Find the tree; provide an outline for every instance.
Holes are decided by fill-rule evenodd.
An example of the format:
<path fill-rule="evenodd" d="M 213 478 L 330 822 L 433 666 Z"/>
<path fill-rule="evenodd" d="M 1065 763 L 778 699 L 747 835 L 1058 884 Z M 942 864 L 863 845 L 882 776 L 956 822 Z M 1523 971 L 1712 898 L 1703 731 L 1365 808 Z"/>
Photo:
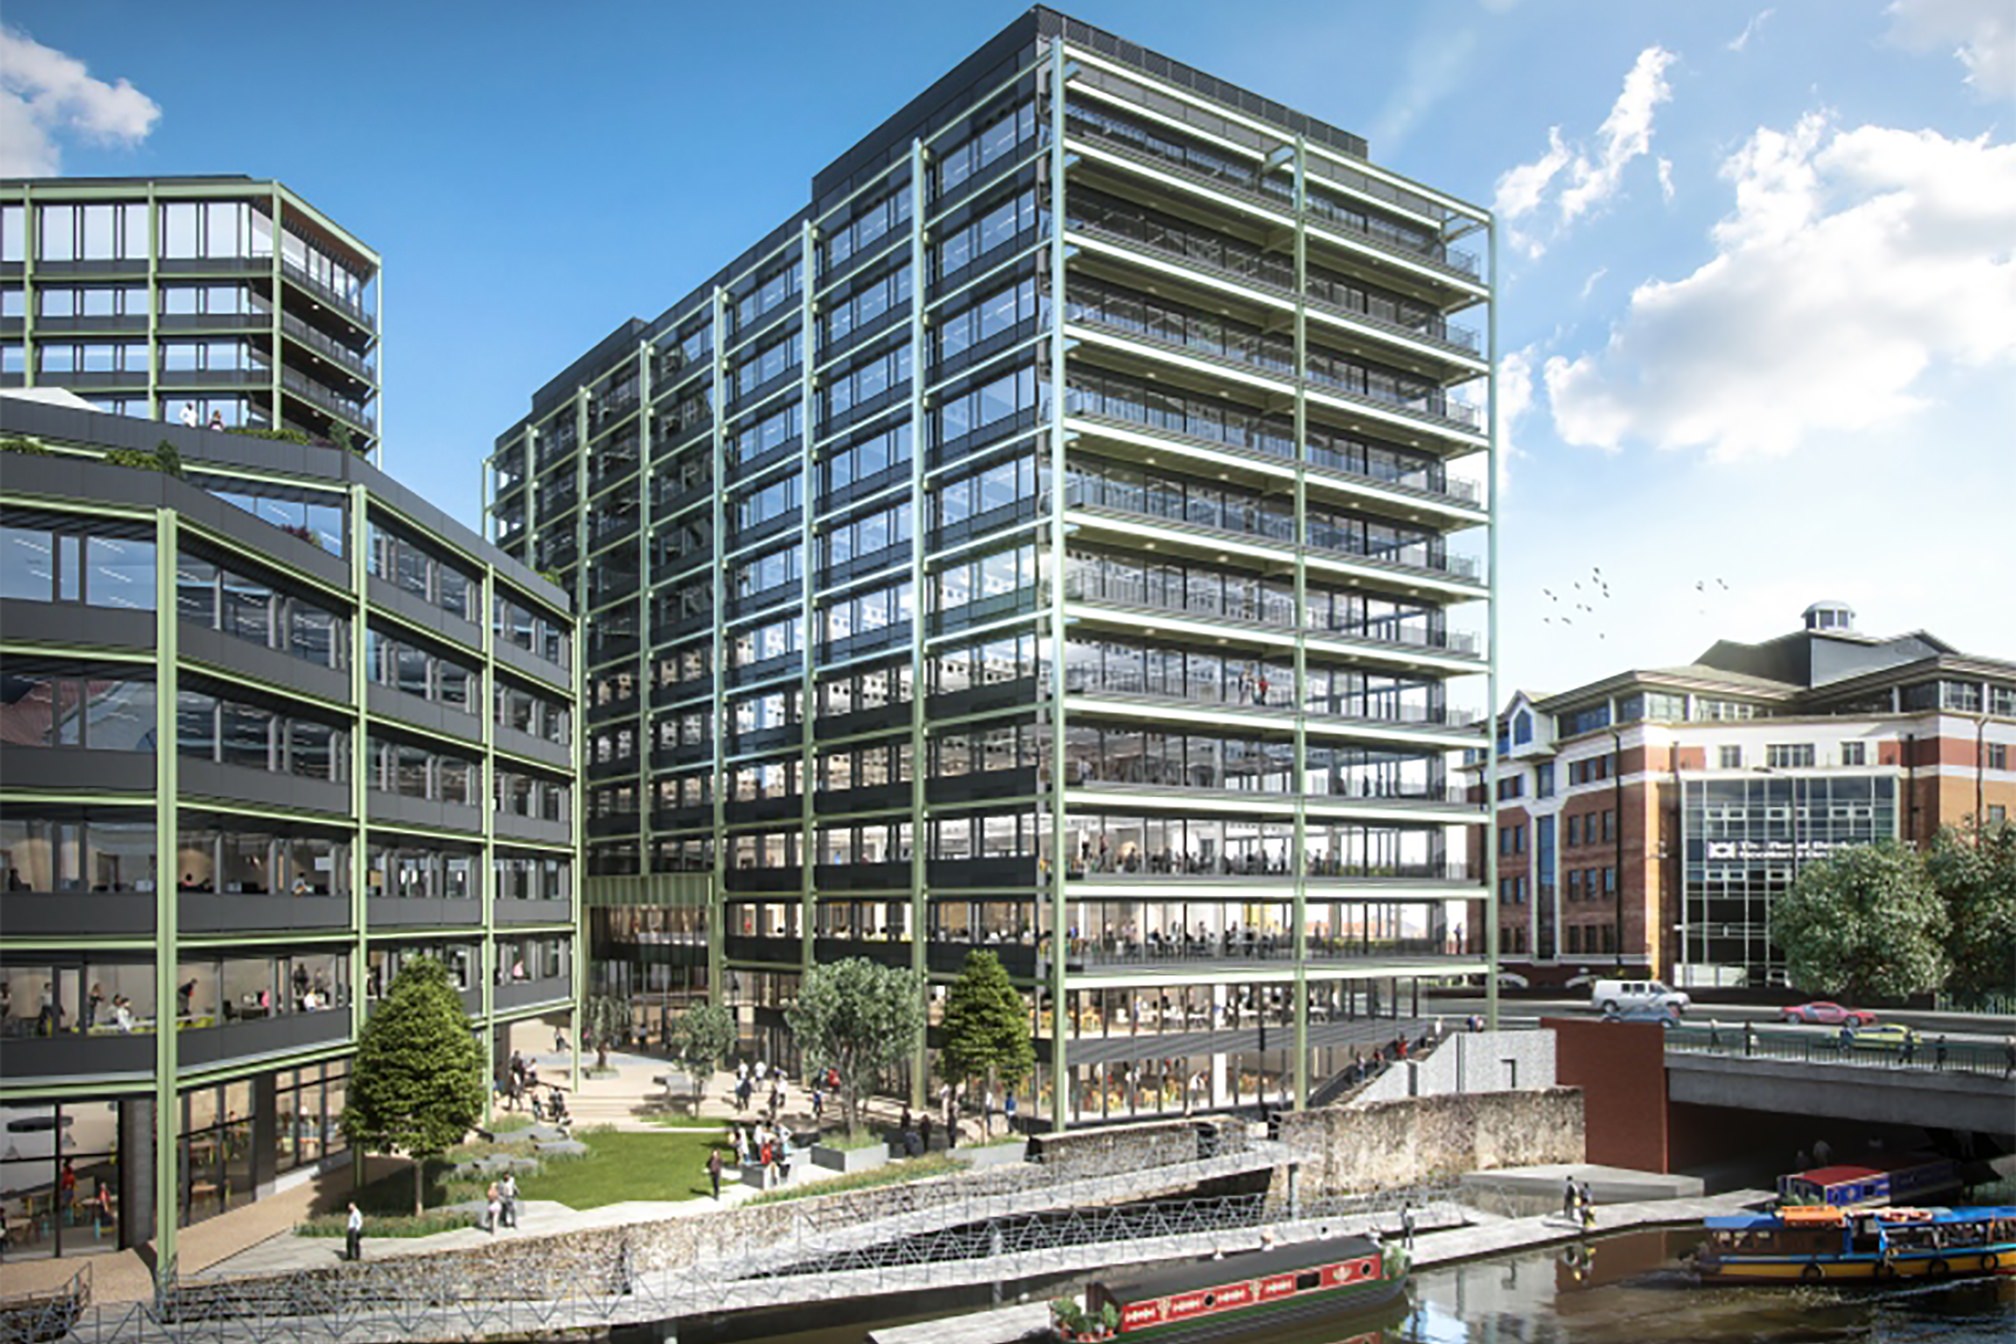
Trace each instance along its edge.
<path fill-rule="evenodd" d="M 802 980 L 797 1005 L 786 1012 L 786 1021 L 809 1067 L 832 1067 L 839 1075 L 843 1118 L 849 1134 L 859 1133 L 859 1092 L 876 1074 L 910 1055 L 925 1024 L 924 980 L 911 968 L 885 967 L 859 957 L 812 967 Z"/>
<path fill-rule="evenodd" d="M 1893 840 L 1845 848 L 1803 869 L 1792 891 L 1775 903 L 1770 922 L 1770 936 L 1784 954 L 1793 984 L 1851 1002 L 1862 999 L 1900 999 L 1937 989 L 1946 979 L 1947 961 L 1943 944 L 1948 928 L 1947 913 L 1920 853 Z"/>
<path fill-rule="evenodd" d="M 942 1066 L 947 1078 L 966 1078 L 984 1073 L 990 1092 L 998 1088 L 1001 1079 L 1018 1080 L 1034 1070 L 1036 1060 L 1027 1008 L 1020 993 L 1013 987 L 995 952 L 974 949 L 967 954 L 961 973 L 950 988 L 942 1021 L 943 1036 Z"/>
<path fill-rule="evenodd" d="M 687 1009 L 670 1023 L 668 1043 L 676 1057 L 691 1068 L 710 1071 L 719 1066 L 734 1048 L 738 1033 L 734 1015 L 726 1006 L 716 1003 L 699 1003 Z"/>
<path fill-rule="evenodd" d="M 1943 827 L 1925 858 L 1929 875 L 1947 911 L 1948 929 L 1945 946 L 1952 970 L 1946 986 L 1962 1002 L 1978 1003 L 1992 996 L 2016 994 L 2016 828 L 2005 823 L 1970 832 Z"/>
<path fill-rule="evenodd" d="M 592 1043 L 597 1053 L 596 1069 L 607 1069 L 607 1058 L 610 1047 L 623 1041 L 631 1025 L 631 1007 L 625 999 L 606 994 L 596 994 L 588 997 L 582 1004 L 580 1026 L 584 1044 Z"/>
<path fill-rule="evenodd" d="M 445 1153 L 481 1120 L 485 1098 L 481 1052 L 467 1025 L 463 1007 L 443 965 L 431 957 L 407 959 L 361 1033 L 340 1128 L 354 1150 L 388 1153 L 401 1149 L 414 1160 L 415 1214 L 423 1208 L 425 1159 Z"/>

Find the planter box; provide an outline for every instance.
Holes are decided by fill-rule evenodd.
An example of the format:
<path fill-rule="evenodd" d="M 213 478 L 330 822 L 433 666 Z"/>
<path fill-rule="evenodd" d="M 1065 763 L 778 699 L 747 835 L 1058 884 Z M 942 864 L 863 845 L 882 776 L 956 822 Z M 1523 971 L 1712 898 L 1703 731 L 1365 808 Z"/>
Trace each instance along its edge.
<path fill-rule="evenodd" d="M 1021 1163 L 1027 1160 L 1027 1144 L 1025 1140 L 984 1145 L 973 1145 L 963 1144 L 951 1152 L 951 1156 L 966 1163 L 975 1168 L 982 1168 Z"/>
<path fill-rule="evenodd" d="M 813 1164 L 824 1169 L 847 1173 L 872 1170 L 885 1166 L 891 1157 L 886 1144 L 874 1143 L 860 1148 L 836 1148 L 815 1144 L 810 1151 Z"/>

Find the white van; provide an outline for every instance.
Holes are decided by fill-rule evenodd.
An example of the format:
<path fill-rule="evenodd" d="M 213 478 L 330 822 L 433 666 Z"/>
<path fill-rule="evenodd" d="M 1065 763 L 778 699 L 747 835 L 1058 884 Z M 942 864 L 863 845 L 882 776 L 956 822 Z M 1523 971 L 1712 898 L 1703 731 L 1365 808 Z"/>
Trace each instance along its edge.
<path fill-rule="evenodd" d="M 1674 990 L 1655 980 L 1631 980 L 1599 979 L 1594 982 L 1591 1003 L 1596 1010 L 1608 1014 L 1635 1008 L 1651 1008 L 1667 1010 L 1677 1014 L 1684 1013 L 1691 1001 L 1686 993 Z"/>

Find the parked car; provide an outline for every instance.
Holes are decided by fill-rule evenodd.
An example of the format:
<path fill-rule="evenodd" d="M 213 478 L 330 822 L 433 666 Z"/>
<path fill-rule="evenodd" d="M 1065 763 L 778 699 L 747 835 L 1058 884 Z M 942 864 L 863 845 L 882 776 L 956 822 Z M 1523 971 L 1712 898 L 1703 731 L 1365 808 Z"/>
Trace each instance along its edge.
<path fill-rule="evenodd" d="M 1814 1001 L 1788 1006 L 1781 1010 L 1780 1018 L 1782 1022 L 1858 1027 L 1875 1025 L 1879 1018 L 1873 1011 L 1846 1008 L 1830 1001 Z"/>
<path fill-rule="evenodd" d="M 1851 1032 L 1850 1041 L 1854 1049 L 1894 1051 L 1903 1049 L 1907 1042 L 1915 1048 L 1920 1039 L 1916 1030 L 1899 1022 L 1856 1028 Z"/>
<path fill-rule="evenodd" d="M 1691 1001 L 1686 993 L 1672 989 L 1655 980 L 1598 979 L 1593 986 L 1591 1002 L 1594 1008 L 1606 1014 L 1628 1008 L 1649 1006 L 1670 1009 L 1677 1014 L 1684 1013 Z"/>

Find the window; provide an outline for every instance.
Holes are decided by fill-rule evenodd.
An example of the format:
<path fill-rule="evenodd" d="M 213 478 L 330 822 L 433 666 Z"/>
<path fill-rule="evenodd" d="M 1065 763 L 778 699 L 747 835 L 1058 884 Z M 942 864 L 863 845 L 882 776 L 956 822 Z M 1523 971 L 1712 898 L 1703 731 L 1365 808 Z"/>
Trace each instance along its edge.
<path fill-rule="evenodd" d="M 2008 769 L 2008 745 L 2000 743 L 1986 743 L 1984 747 L 1984 768 L 2001 771 Z"/>
<path fill-rule="evenodd" d="M 1718 760 L 1719 768 L 1726 770 L 1742 768 L 1743 759 L 1743 748 L 1739 745 L 1725 745 L 1718 748 Z"/>
<path fill-rule="evenodd" d="M 1582 837 L 1582 817 L 1578 814 L 1571 814 L 1566 817 L 1566 844 L 1571 847 L 1580 845 Z"/>
<path fill-rule="evenodd" d="M 1841 743 L 1840 764 L 1845 767 L 1858 767 L 1866 764 L 1866 743 L 1858 740 Z"/>
<path fill-rule="evenodd" d="M 154 543 L 148 538 L 80 534 L 84 528 L 101 529 L 105 523 L 81 521 L 44 527 L 0 525 L 0 597 L 39 602 L 76 603 L 98 607 L 151 611 L 155 608 Z"/>
<path fill-rule="evenodd" d="M 1544 762 L 1534 766 L 1535 798 L 1551 798 L 1555 792 L 1555 767 L 1553 762 Z"/>
<path fill-rule="evenodd" d="M 1815 747 L 1811 744 L 1768 744 L 1767 749 L 1767 767 L 1773 769 L 1792 769 L 1813 768 L 1816 757 Z"/>

